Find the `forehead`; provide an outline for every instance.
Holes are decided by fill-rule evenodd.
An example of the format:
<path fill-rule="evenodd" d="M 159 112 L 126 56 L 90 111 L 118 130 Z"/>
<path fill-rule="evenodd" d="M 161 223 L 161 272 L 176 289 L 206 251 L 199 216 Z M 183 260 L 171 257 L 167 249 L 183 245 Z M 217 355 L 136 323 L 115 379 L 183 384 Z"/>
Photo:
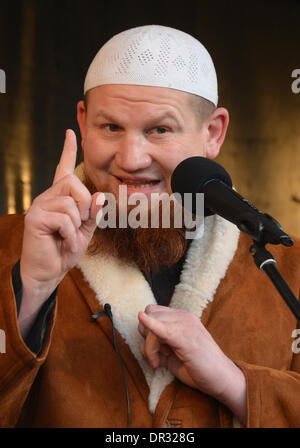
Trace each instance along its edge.
<path fill-rule="evenodd" d="M 191 112 L 191 95 L 185 92 L 173 89 L 161 87 L 126 85 L 116 85 L 104 85 L 91 89 L 88 93 L 88 108 L 95 112 L 99 109 L 107 108 L 126 111 L 134 110 L 138 111 L 149 110 L 149 111 L 166 109 L 175 113 L 181 115 Z"/>

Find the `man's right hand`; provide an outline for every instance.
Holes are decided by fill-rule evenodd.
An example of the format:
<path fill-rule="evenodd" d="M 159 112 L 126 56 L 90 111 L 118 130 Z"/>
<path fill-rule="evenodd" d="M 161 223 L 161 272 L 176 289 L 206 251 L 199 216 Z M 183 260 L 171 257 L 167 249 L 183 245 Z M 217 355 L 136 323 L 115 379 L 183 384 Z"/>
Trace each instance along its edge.
<path fill-rule="evenodd" d="M 23 288 L 23 294 L 19 317 L 19 321 L 22 337 L 26 336 L 40 308 L 55 289 L 65 275 L 77 262 L 85 252 L 96 227 L 96 216 L 101 207 L 95 203 L 99 192 L 92 195 L 74 173 L 77 152 L 76 135 L 72 130 L 67 130 L 64 146 L 59 164 L 58 164 L 52 186 L 34 200 L 25 217 L 25 222 L 22 251 L 20 263 L 20 270 Z"/>

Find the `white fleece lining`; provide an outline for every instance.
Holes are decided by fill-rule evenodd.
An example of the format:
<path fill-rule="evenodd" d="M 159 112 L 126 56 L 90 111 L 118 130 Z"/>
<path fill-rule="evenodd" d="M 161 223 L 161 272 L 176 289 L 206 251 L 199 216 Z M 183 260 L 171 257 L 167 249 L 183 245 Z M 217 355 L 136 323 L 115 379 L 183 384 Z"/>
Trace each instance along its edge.
<path fill-rule="evenodd" d="M 149 409 L 153 414 L 161 394 L 165 388 L 173 379 L 173 375 L 164 368 L 160 367 L 154 371 L 143 358 L 139 349 L 142 338 L 137 330 L 138 324 L 137 314 L 149 304 L 157 304 L 148 282 L 138 268 L 129 266 L 111 257 L 99 255 L 92 256 L 83 255 L 78 265 L 87 281 L 95 292 L 97 298 L 101 304 L 110 303 L 114 320 L 115 327 L 129 346 L 140 365 L 143 371 L 150 390 L 149 395 Z M 208 302 L 212 301 L 217 288 L 221 280 L 224 276 L 237 248 L 239 233 L 237 227 L 217 216 L 205 218 L 204 238 L 192 241 L 188 252 L 179 283 L 176 287 L 169 307 L 191 311 L 200 318 Z"/>
<path fill-rule="evenodd" d="M 94 291 L 98 300 L 103 306 L 108 302 L 111 306 L 115 327 L 128 345 L 139 363 L 149 387 L 149 409 L 153 414 L 160 396 L 164 389 L 175 378 L 168 370 L 162 367 L 153 370 L 141 355 L 139 346 L 143 339 L 138 331 L 138 312 L 144 310 L 147 305 L 157 303 L 150 287 L 140 270 L 136 267 L 129 266 L 112 257 L 99 254 L 92 256 L 84 255 L 79 262 L 78 266 L 91 287 Z M 176 287 L 169 306 L 175 308 L 192 312 L 200 318 L 207 304 L 213 300 L 215 293 L 220 282 L 224 277 L 237 249 L 239 234 L 239 228 L 217 215 L 205 217 L 203 236 L 199 239 L 195 239 L 191 242 L 183 268 L 179 283 Z M 80 165 L 76 170 L 76 174 L 81 178 Z"/>

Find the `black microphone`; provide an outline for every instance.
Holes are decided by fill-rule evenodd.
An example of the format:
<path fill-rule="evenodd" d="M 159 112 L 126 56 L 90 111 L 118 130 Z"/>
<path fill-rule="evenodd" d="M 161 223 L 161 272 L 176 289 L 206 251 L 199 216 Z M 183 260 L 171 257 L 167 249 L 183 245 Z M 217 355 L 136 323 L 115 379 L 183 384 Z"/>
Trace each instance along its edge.
<path fill-rule="evenodd" d="M 282 244 L 286 246 L 293 246 L 293 241 L 283 230 L 281 226 L 274 218 L 267 214 L 261 212 L 252 204 L 232 189 L 232 182 L 230 177 L 226 170 L 219 164 L 209 159 L 197 156 L 186 159 L 177 166 L 172 175 L 171 182 L 172 192 L 181 194 L 184 199 L 183 193 L 188 193 L 192 194 L 192 213 L 196 214 L 196 193 L 204 193 L 204 216 L 217 214 L 236 225 L 241 230 L 257 242 L 264 244 Z"/>

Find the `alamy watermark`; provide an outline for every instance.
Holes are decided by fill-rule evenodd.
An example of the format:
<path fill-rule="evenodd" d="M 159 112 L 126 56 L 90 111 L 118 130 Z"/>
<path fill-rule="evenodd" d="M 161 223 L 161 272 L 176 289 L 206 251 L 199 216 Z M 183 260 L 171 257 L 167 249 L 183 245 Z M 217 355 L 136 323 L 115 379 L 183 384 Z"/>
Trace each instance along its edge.
<path fill-rule="evenodd" d="M 4 330 L 0 329 L 0 354 L 2 353 L 6 353 L 6 335 Z"/>
<path fill-rule="evenodd" d="M 300 91 L 300 69 L 294 69 L 292 72 L 291 77 L 293 78 L 297 78 L 292 82 L 291 86 L 291 89 L 293 93 L 298 94 Z"/>
<path fill-rule="evenodd" d="M 6 93 L 6 74 L 4 70 L 0 69 L 0 93 Z"/>
<path fill-rule="evenodd" d="M 169 194 L 165 192 L 161 193 L 151 193 L 150 197 L 140 192 L 133 193 L 128 196 L 126 185 L 119 185 L 118 201 L 113 193 L 103 193 L 99 194 L 96 201 L 97 205 L 103 205 L 97 214 L 96 219 L 97 226 L 102 229 L 109 228 L 125 228 L 129 227 L 134 229 L 139 228 L 185 228 L 185 235 L 187 239 L 198 239 L 203 235 L 204 219 L 204 193 L 199 193 L 195 194 L 189 193 L 184 193 L 182 202 L 182 196 L 178 193 Z"/>
<path fill-rule="evenodd" d="M 294 329 L 292 333 L 292 338 L 297 338 L 292 344 L 292 351 L 294 354 L 298 354 L 300 351 L 300 329 Z"/>

